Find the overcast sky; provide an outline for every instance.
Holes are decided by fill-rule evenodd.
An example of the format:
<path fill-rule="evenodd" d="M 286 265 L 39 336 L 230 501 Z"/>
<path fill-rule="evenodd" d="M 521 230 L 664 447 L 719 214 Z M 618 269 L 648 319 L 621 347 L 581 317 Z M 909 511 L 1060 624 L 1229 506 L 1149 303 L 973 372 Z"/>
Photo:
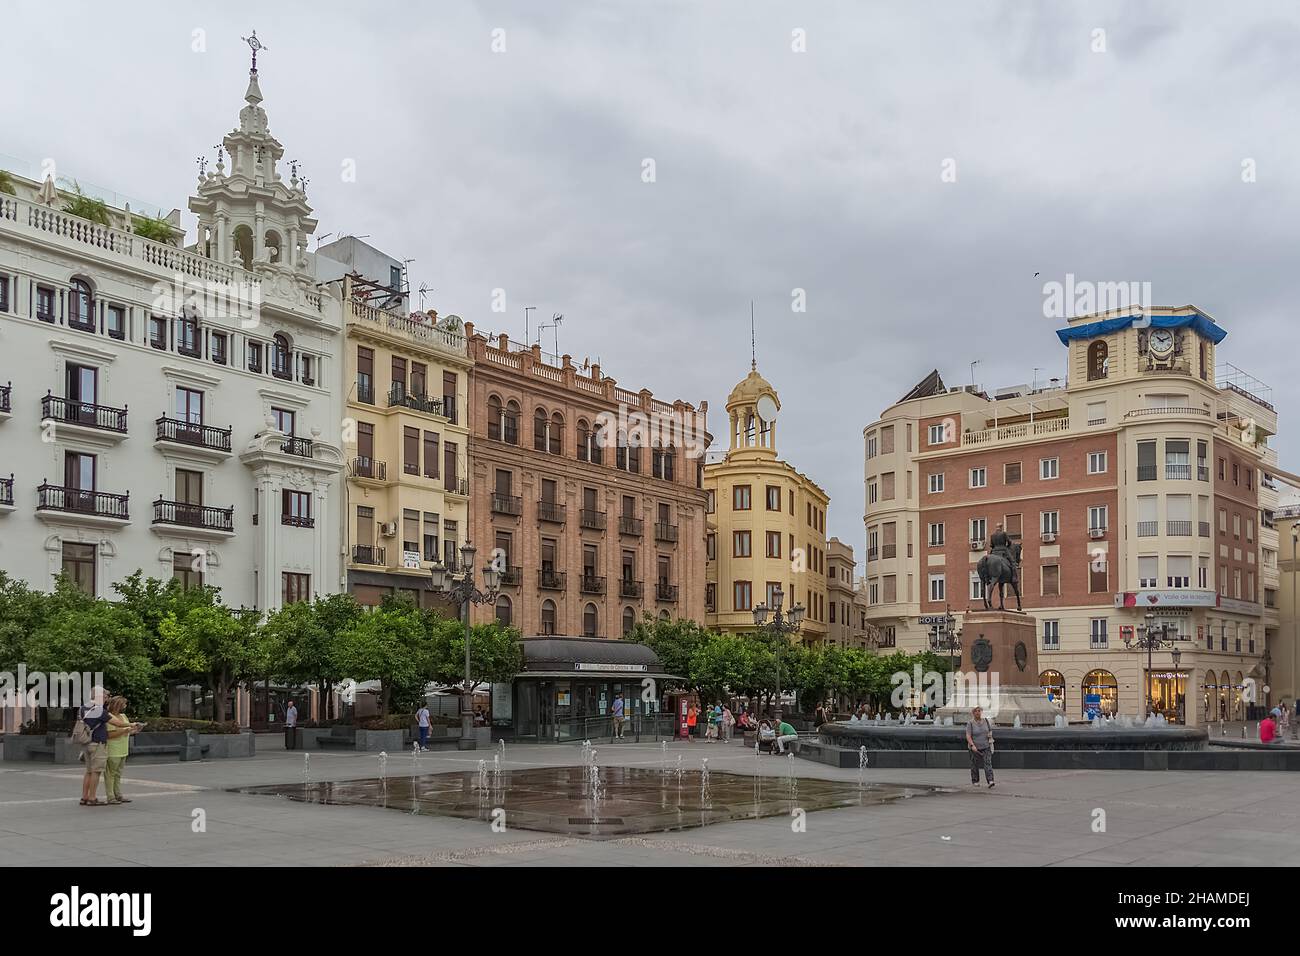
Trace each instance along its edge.
<path fill-rule="evenodd" d="M 52 156 L 63 173 L 164 206 L 185 208 L 196 164 L 236 122 L 246 84 L 249 30 L 266 44 L 259 72 L 272 132 L 305 167 L 321 233 L 353 233 L 411 264 L 411 287 L 429 286 L 426 306 L 523 339 L 525 305 L 543 320 L 562 311 L 559 350 L 598 361 L 623 386 L 710 404 L 712 431 L 725 443 L 724 396 L 749 368 L 749 300 L 755 300 L 759 368 L 781 393 L 780 453 L 830 492 L 829 532 L 863 550 L 862 427 L 935 366 L 951 386 L 975 380 L 990 387 L 1064 375 L 1065 352 L 1043 312 L 1044 280 L 1151 281 L 1155 304 L 1197 304 L 1229 331 L 1218 355 L 1271 385 L 1285 435 L 1276 440 L 1284 467 L 1300 470 L 1300 443 L 1286 435 L 1298 390 L 1294 281 L 1300 189 L 1300 7 L 1293 3 L 784 2 L 748 0 L 431 3 L 7 3 L 5 9 L 6 106 L 0 153 L 35 163 Z M 490 311 L 495 288 L 506 290 L 507 313 Z M 794 289 L 806 290 L 807 312 L 791 310 Z M 654 159 L 655 182 L 642 181 L 645 159 Z M 1253 160 L 1255 182 L 1243 182 L 1243 161 Z M 341 177 L 345 161 L 355 161 L 355 183 Z M 955 160 L 956 182 L 940 175 Z"/>

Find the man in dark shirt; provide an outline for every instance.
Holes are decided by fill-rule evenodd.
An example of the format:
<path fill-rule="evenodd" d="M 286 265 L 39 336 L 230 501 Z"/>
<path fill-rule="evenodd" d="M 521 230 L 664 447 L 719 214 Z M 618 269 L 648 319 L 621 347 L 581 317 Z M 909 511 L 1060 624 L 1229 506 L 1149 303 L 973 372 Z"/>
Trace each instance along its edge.
<path fill-rule="evenodd" d="M 103 688 L 97 686 L 92 689 L 90 700 L 81 709 L 80 718 L 90 732 L 90 741 L 83 749 L 82 758 L 85 764 L 81 805 L 101 806 L 106 804 L 97 797 L 99 781 L 107 763 L 108 725 L 109 715 L 106 708 L 106 695 Z"/>

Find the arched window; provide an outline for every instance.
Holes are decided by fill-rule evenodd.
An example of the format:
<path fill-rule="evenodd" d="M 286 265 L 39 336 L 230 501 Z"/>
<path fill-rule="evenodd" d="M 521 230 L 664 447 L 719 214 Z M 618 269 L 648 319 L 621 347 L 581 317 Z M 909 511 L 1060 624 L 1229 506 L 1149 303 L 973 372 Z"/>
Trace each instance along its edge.
<path fill-rule="evenodd" d="M 541 633 L 545 636 L 553 636 L 556 632 L 556 606 L 554 602 L 548 599 L 543 602 L 541 610 Z"/>
<path fill-rule="evenodd" d="M 549 427 L 548 442 L 548 452 L 554 455 L 560 455 L 562 451 L 563 418 L 559 412 L 553 412 L 551 418 Z"/>
<path fill-rule="evenodd" d="M 1218 696 L 1219 720 L 1226 720 L 1231 719 L 1230 716 L 1229 704 L 1232 687 L 1231 677 L 1227 671 L 1220 672 L 1218 687 Z"/>
<path fill-rule="evenodd" d="M 512 604 L 509 597 L 502 595 L 497 600 L 495 606 L 495 616 L 497 621 L 504 626 L 509 626 L 512 622 Z"/>
<path fill-rule="evenodd" d="M 576 456 L 579 461 L 590 461 L 590 447 L 591 431 L 585 419 L 578 419 L 576 425 Z"/>
<path fill-rule="evenodd" d="M 1097 669 L 1089 672 L 1084 678 L 1081 685 L 1082 701 L 1082 715 L 1086 717 L 1094 710 L 1104 716 L 1112 716 L 1118 713 L 1118 684 L 1114 675 L 1107 670 Z"/>
<path fill-rule="evenodd" d="M 253 261 L 253 236 L 251 228 L 245 224 L 241 224 L 234 229 L 232 234 L 235 257 L 239 260 L 244 269 L 250 269 Z"/>
<path fill-rule="evenodd" d="M 502 440 L 510 444 L 519 445 L 518 430 L 519 426 L 520 410 L 518 403 L 510 399 L 506 404 L 503 414 L 502 435 Z"/>
<path fill-rule="evenodd" d="M 666 622 L 670 620 L 669 610 L 665 609 L 661 610 L 658 616 L 660 620 Z"/>
<path fill-rule="evenodd" d="M 546 411 L 539 406 L 535 411 L 534 417 L 533 434 L 533 444 L 534 450 L 546 452 L 548 446 L 547 439 L 547 435 L 548 419 Z"/>
<path fill-rule="evenodd" d="M 488 438 L 492 440 L 502 440 L 504 418 L 502 404 L 500 398 L 495 395 L 488 395 L 488 411 L 487 422 Z"/>
<path fill-rule="evenodd" d="M 1062 674 L 1056 670 L 1049 669 L 1042 672 L 1038 677 L 1045 696 L 1059 709 L 1064 710 L 1066 706 L 1066 689 L 1065 680 Z"/>
<path fill-rule="evenodd" d="M 1237 671 L 1233 684 L 1232 693 L 1232 720 L 1245 720 L 1245 715 L 1243 698 L 1244 680 L 1244 676 L 1241 671 Z"/>
<path fill-rule="evenodd" d="M 87 331 L 95 331 L 94 305 L 93 294 L 88 283 L 80 279 L 73 279 L 70 285 L 68 300 L 68 324 L 72 327 Z"/>
<path fill-rule="evenodd" d="M 584 609 L 583 626 L 583 633 L 584 637 L 596 637 L 598 629 L 598 612 L 596 606 L 592 603 L 588 603 Z"/>
<path fill-rule="evenodd" d="M 282 333 L 278 333 L 273 337 L 271 371 L 273 376 L 281 379 L 288 380 L 292 378 L 292 351 L 288 337 Z"/>
<path fill-rule="evenodd" d="M 624 637 L 630 636 L 633 630 L 635 623 L 635 613 L 633 608 L 629 606 L 624 609 L 622 617 L 622 632 Z"/>
<path fill-rule="evenodd" d="M 1099 339 L 1090 344 L 1087 351 L 1087 378 L 1090 381 L 1104 379 L 1108 376 L 1108 346 L 1105 340 Z"/>
<path fill-rule="evenodd" d="M 282 239 L 278 231 L 272 229 L 265 232 L 264 245 L 265 250 L 268 258 L 271 263 L 277 263 L 281 261 L 282 257 Z"/>
<path fill-rule="evenodd" d="M 744 433 L 744 445 L 747 447 L 753 447 L 755 443 L 756 419 L 754 413 L 747 413 L 745 418 Z"/>

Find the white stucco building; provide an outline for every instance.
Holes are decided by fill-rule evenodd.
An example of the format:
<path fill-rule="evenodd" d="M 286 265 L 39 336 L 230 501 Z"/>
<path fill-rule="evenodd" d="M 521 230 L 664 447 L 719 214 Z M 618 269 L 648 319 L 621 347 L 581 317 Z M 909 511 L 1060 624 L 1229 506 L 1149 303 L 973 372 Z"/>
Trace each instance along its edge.
<path fill-rule="evenodd" d="M 145 239 L 130 211 L 108 207 L 109 226 L 64 211 L 71 197 L 54 194 L 53 187 L 14 176 L 15 195 L 0 193 L 0 505 L 0 569 L 48 589 L 61 571 L 100 596 L 113 597 L 112 584 L 134 571 L 218 585 L 227 603 L 271 610 L 290 600 L 341 590 L 339 494 L 342 464 L 338 379 L 342 313 L 336 291 L 319 287 L 306 243 L 317 224 L 296 171 L 280 169 L 284 148 L 271 134 L 254 68 L 236 128 L 224 136 L 224 153 L 214 169 L 202 171 L 189 207 L 199 219 L 197 240 L 183 247 L 179 228 L 170 243 Z"/>

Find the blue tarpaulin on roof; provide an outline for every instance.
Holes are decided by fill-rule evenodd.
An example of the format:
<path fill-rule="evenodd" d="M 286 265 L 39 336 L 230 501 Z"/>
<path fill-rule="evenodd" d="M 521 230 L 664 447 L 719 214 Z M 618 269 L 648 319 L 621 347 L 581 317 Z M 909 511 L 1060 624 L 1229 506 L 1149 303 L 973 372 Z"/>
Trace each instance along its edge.
<path fill-rule="evenodd" d="M 1217 344 L 1228 334 L 1208 318 L 1198 313 L 1193 313 L 1188 315 L 1159 315 L 1147 317 L 1151 328 L 1180 328 L 1190 326 L 1193 330 Z M 1073 340 L 1096 337 L 1116 332 L 1129 327 L 1142 316 L 1131 315 L 1103 320 L 1083 325 L 1057 330 L 1058 337 L 1064 345 Z"/>

